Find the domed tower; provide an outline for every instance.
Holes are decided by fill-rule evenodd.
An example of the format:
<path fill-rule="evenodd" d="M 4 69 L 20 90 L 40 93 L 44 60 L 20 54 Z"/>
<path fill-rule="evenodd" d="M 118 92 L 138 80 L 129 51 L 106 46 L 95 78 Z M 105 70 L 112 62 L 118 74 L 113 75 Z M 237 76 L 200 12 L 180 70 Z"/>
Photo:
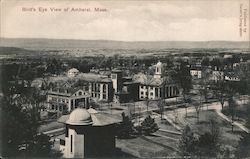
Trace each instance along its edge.
<path fill-rule="evenodd" d="M 89 131 L 87 130 L 93 123 L 90 113 L 85 109 L 76 108 L 70 115 L 69 118 L 66 122 L 66 127 L 65 142 L 64 157 L 69 158 L 82 158 L 86 155 L 84 153 L 85 151 L 85 142 L 84 144 L 85 136 L 85 132 Z"/>
<path fill-rule="evenodd" d="M 161 78 L 162 76 L 162 71 L 163 67 L 161 62 L 159 60 L 158 62 L 155 66 L 155 71 L 154 78 Z"/>
<path fill-rule="evenodd" d="M 115 151 L 115 144 L 116 124 L 122 121 L 118 121 L 104 114 L 99 113 L 93 109 L 89 109 L 87 110 L 82 108 L 78 108 L 73 110 L 69 116 L 65 114 L 65 117 L 61 117 L 62 122 L 66 124 L 65 137 L 64 139 L 60 139 L 60 149 L 63 153 L 63 157 L 68 158 L 82 158 L 105 157 L 109 157 L 113 155 Z M 67 119 L 68 116 L 68 121 Z"/>

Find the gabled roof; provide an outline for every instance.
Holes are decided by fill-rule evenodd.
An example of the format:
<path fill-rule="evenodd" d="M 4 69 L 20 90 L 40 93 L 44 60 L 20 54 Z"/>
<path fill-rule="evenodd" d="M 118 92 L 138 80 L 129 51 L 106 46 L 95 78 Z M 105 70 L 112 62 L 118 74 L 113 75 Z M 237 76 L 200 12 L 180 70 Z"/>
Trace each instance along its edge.
<path fill-rule="evenodd" d="M 94 82 L 106 82 L 104 83 L 112 82 L 112 80 L 106 76 L 100 75 L 101 74 L 87 73 L 81 73 L 77 75 L 76 78 L 87 81 Z"/>
<path fill-rule="evenodd" d="M 169 83 L 167 84 L 173 83 L 173 80 L 168 76 L 167 76 L 160 78 L 154 78 L 154 76 L 150 75 L 146 75 L 143 73 L 139 73 L 133 76 L 133 80 L 136 82 L 138 82 L 144 85 L 148 85 L 159 86 L 164 84 L 165 83 Z"/>
<path fill-rule="evenodd" d="M 48 94 L 55 95 L 61 95 L 70 97 L 71 96 L 77 92 L 77 91 L 81 90 L 84 91 L 80 88 L 82 87 L 72 87 L 74 88 L 70 87 L 66 88 L 68 87 L 55 87 L 57 88 L 53 88 L 53 89 L 48 91 Z"/>

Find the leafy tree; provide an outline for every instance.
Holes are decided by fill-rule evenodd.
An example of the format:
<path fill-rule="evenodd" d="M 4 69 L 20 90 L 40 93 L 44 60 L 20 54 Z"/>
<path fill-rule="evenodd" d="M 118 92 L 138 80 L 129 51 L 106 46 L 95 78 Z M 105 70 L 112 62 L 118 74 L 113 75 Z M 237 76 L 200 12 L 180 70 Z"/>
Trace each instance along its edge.
<path fill-rule="evenodd" d="M 190 91 L 190 90 L 192 87 L 192 78 L 190 72 L 190 70 L 186 63 L 182 61 L 180 67 L 180 68 L 177 72 L 175 76 L 173 76 L 177 82 L 177 83 L 182 90 L 183 91 L 179 91 L 182 92 L 182 95 L 184 99 L 185 103 L 189 103 L 189 99 L 188 95 Z"/>
<path fill-rule="evenodd" d="M 205 100 L 205 103 L 207 103 L 208 97 L 208 93 L 209 79 L 211 72 L 207 69 L 203 69 L 202 72 L 203 72 L 201 80 L 201 90 Z"/>
<path fill-rule="evenodd" d="M 30 156 L 35 157 L 48 157 L 52 150 L 51 151 L 52 142 L 50 141 L 50 137 L 44 134 L 39 134 L 34 137 L 34 142 L 31 143 L 28 148 L 27 151 L 30 155 Z M 37 144 L 38 143 L 40 144 Z"/>
<path fill-rule="evenodd" d="M 201 63 L 202 67 L 208 67 L 210 62 L 209 57 L 206 57 L 202 59 Z"/>
<path fill-rule="evenodd" d="M 210 130 L 207 132 L 206 132 L 199 137 L 197 144 L 197 152 L 198 156 L 200 156 L 205 157 L 203 156 L 212 157 L 216 157 L 217 155 L 220 151 L 220 133 L 221 135 L 220 129 L 218 124 L 215 120 L 211 119 L 210 122 Z"/>
<path fill-rule="evenodd" d="M 183 131 L 180 139 L 179 142 L 178 146 L 183 157 L 186 156 L 190 156 L 196 152 L 196 147 L 195 147 L 197 140 L 194 135 L 194 134 L 191 129 L 190 126 L 186 125 L 186 126 Z"/>
<path fill-rule="evenodd" d="M 156 124 L 154 119 L 152 118 L 150 117 L 152 116 L 147 116 L 144 120 L 141 125 L 141 130 L 143 134 L 148 135 L 149 135 L 155 132 L 159 129 L 158 125 Z"/>
<path fill-rule="evenodd" d="M 5 157 L 14 157 L 18 156 L 29 157 L 40 156 L 43 152 L 42 156 L 51 156 L 51 144 L 49 141 L 49 137 L 45 135 L 39 135 L 37 131 L 39 126 L 40 126 L 39 121 L 39 117 L 37 117 L 38 113 L 36 113 L 35 109 L 31 109 L 25 108 L 20 104 L 10 103 L 8 98 L 4 97 L 1 101 L 2 109 L 1 107 L 2 115 L 2 137 L 3 135 L 2 141 L 2 145 L 4 145 L 2 148 L 2 155 Z"/>
<path fill-rule="evenodd" d="M 249 158 L 250 156 L 250 133 L 244 133 L 241 138 L 239 142 L 236 150 L 235 155 L 238 158 Z"/>
<path fill-rule="evenodd" d="M 131 138 L 135 133 L 134 123 L 130 120 L 128 116 L 127 117 L 123 111 L 122 116 L 122 122 L 119 127 L 118 130 L 118 134 L 116 135 L 120 138 Z"/>

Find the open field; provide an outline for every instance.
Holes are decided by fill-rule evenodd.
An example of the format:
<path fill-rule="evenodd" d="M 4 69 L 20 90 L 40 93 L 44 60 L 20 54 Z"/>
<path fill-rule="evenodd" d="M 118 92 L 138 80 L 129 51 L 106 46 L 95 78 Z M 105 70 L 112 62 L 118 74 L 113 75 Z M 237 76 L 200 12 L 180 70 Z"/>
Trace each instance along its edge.
<path fill-rule="evenodd" d="M 217 115 L 215 111 L 209 110 L 205 110 L 200 112 L 200 116 L 198 124 L 197 121 L 196 112 L 188 113 L 188 117 L 186 118 L 185 119 L 195 133 L 199 134 L 199 135 L 204 133 L 210 129 L 210 122 L 208 122 L 212 119 L 215 120 L 220 128 L 221 133 L 220 142 L 224 145 L 229 145 L 233 147 L 236 147 L 240 138 L 240 137 L 243 132 L 243 131 L 236 126 L 234 126 L 234 132 L 231 131 L 231 123 L 228 122 L 224 120 Z"/>
<path fill-rule="evenodd" d="M 158 135 L 154 135 L 152 136 L 143 136 L 132 139 L 118 139 L 116 145 L 124 151 L 133 155 L 134 156 L 142 158 L 152 158 L 167 157 L 176 156 L 176 152 L 171 148 L 171 146 L 175 147 L 176 146 L 176 142 L 172 140 L 157 136 Z"/>

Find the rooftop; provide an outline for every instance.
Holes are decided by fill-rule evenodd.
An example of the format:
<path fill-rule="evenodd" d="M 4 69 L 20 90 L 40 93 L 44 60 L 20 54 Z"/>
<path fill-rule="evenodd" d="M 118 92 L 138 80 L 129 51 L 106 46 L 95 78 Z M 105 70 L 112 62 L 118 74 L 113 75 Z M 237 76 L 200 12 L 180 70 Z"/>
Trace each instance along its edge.
<path fill-rule="evenodd" d="M 77 75 L 76 78 L 78 78 L 82 80 L 88 81 L 99 82 L 103 82 L 107 83 L 108 82 L 112 82 L 112 80 L 106 76 L 98 74 L 90 73 L 81 73 Z"/>
<path fill-rule="evenodd" d="M 168 76 L 161 78 L 153 78 L 155 77 L 151 75 L 147 75 L 143 73 L 139 73 L 133 76 L 133 80 L 136 82 L 138 82 L 145 85 L 150 85 L 159 86 L 165 83 L 173 83 L 173 80 L 169 77 Z"/>
<path fill-rule="evenodd" d="M 77 125 L 86 125 L 86 123 L 86 121 L 90 122 L 89 118 L 89 114 L 91 116 L 92 124 L 92 126 L 102 126 L 109 125 L 117 123 L 119 123 L 123 120 L 114 117 L 113 115 L 105 113 L 98 112 L 92 113 L 95 112 L 91 109 L 85 110 L 87 109 L 77 108 L 69 115 L 65 115 L 61 116 L 58 120 L 58 122 L 63 123 L 71 124 L 78 123 Z M 74 119 L 75 122 L 71 122 L 72 120 L 70 119 Z M 85 123 L 85 124 L 79 124 L 80 122 Z M 76 112 L 76 113 L 74 112 L 75 110 Z M 73 115 L 72 117 L 70 116 Z"/>

